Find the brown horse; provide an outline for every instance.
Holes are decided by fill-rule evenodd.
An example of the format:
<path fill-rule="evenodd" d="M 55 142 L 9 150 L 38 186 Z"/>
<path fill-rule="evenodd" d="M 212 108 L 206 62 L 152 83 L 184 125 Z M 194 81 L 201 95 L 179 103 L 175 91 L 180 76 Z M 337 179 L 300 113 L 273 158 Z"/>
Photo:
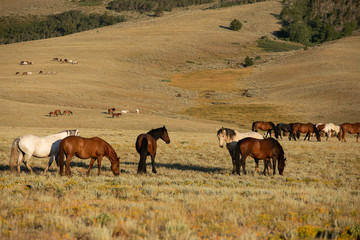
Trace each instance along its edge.
<path fill-rule="evenodd" d="M 270 164 L 270 158 L 272 158 L 273 164 L 273 174 L 276 175 L 276 162 L 278 159 L 278 170 L 280 175 L 282 175 L 285 167 L 286 158 L 284 158 L 284 152 L 282 147 L 276 139 L 271 138 L 265 139 L 245 138 L 237 142 L 235 151 L 236 171 L 237 174 L 240 174 L 240 163 L 243 169 L 245 175 L 246 173 L 245 166 L 247 157 L 250 156 L 254 158 L 256 165 L 256 172 L 258 169 L 258 161 L 262 159 L 264 160 L 264 175 L 266 175 L 266 170 Z M 241 159 L 239 158 L 241 154 Z"/>
<path fill-rule="evenodd" d="M 112 108 L 108 109 L 108 114 L 112 114 L 115 110 L 115 108 Z"/>
<path fill-rule="evenodd" d="M 84 159 L 91 158 L 87 175 L 89 175 L 91 169 L 96 159 L 97 160 L 98 170 L 98 175 L 100 175 L 101 169 L 101 163 L 103 156 L 107 157 L 111 163 L 111 169 L 114 175 L 119 175 L 120 171 L 119 167 L 120 159 L 111 145 L 102 139 L 98 137 L 89 138 L 85 138 L 77 136 L 70 136 L 61 140 L 59 148 L 58 156 L 60 168 L 60 175 L 63 175 L 64 161 L 64 155 L 66 155 L 66 166 L 65 175 L 70 175 L 70 161 L 74 155 L 79 158 Z"/>
<path fill-rule="evenodd" d="M 57 117 L 59 115 L 55 112 L 50 112 L 49 115 L 51 117 Z"/>
<path fill-rule="evenodd" d="M 252 123 L 252 131 L 258 132 L 258 129 L 265 131 L 267 131 L 265 138 L 269 135 L 271 138 L 271 131 L 274 131 L 276 139 L 277 138 L 279 137 L 278 130 L 273 122 L 269 122 L 257 121 Z"/>
<path fill-rule="evenodd" d="M 293 124 L 292 125 L 292 131 L 289 136 L 289 140 L 291 140 L 292 137 L 296 142 L 296 136 L 299 140 L 300 134 L 301 133 L 306 133 L 304 140 L 305 141 L 307 137 L 309 142 L 310 141 L 310 137 L 312 133 L 315 133 L 317 141 L 321 141 L 320 133 L 319 131 L 314 124 L 310 123 L 305 124 L 299 123 L 295 123 Z"/>
<path fill-rule="evenodd" d="M 61 111 L 57 109 L 58 110 L 53 111 L 58 115 L 61 115 Z"/>
<path fill-rule="evenodd" d="M 121 113 L 114 113 L 113 111 L 112 116 L 112 118 L 119 117 L 123 114 Z"/>
<path fill-rule="evenodd" d="M 156 169 L 155 168 L 155 159 L 157 147 L 157 143 L 156 141 L 160 138 L 169 145 L 170 141 L 167 130 L 164 125 L 162 128 L 153 129 L 147 133 L 145 134 L 141 134 L 137 137 L 135 145 L 135 147 L 137 151 L 140 155 L 140 159 L 138 167 L 138 173 L 146 173 L 146 159 L 149 154 L 151 156 L 152 170 L 153 173 L 157 173 Z"/>
<path fill-rule="evenodd" d="M 345 137 L 346 133 L 354 134 L 356 133 L 357 135 L 356 142 L 358 142 L 360 131 L 360 123 L 358 122 L 356 123 L 352 123 L 354 124 L 348 123 L 344 123 L 340 125 L 340 130 L 337 136 L 339 140 L 339 141 L 343 141 L 346 142 L 346 141 Z"/>
<path fill-rule="evenodd" d="M 64 110 L 63 115 L 73 115 L 72 111 L 68 110 Z"/>

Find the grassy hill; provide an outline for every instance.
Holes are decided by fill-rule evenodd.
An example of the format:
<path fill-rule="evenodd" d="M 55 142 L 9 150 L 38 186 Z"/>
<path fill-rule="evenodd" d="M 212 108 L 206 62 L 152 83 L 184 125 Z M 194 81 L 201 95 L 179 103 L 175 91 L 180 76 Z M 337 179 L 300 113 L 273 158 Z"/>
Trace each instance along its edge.
<path fill-rule="evenodd" d="M 253 120 L 270 120 L 276 122 L 354 122 L 360 119 L 359 75 L 360 39 L 359 34 L 305 50 L 277 53 L 269 53 L 258 47 L 256 41 L 263 36 L 273 39 L 273 34 L 281 28 L 276 17 L 281 11 L 281 2 L 274 0 L 260 3 L 209 10 L 199 6 L 165 12 L 164 16 L 157 18 L 134 14 L 128 22 L 63 37 L 0 46 L 0 187 L 1 191 L 0 212 L 0 237 L 10 239 L 30 238 L 35 239 L 206 239 L 261 239 L 269 237 L 294 239 L 319 237 L 330 238 L 355 238 L 359 236 L 359 147 L 353 136 L 347 136 L 348 143 L 340 143 L 334 138 L 329 141 L 314 142 L 279 140 L 284 149 L 287 160 L 284 176 L 264 176 L 254 172 L 254 162 L 250 157 L 247 161 L 248 175 L 232 176 L 230 159 L 226 150 L 218 147 L 216 131 L 222 126 L 249 132 Z M 71 165 L 73 174 L 72 178 L 58 177 L 57 168 L 53 166 L 47 177 L 42 175 L 48 159 L 30 159 L 36 173 L 32 176 L 23 166 L 21 176 L 10 174 L 8 164 L 11 144 L 16 137 L 26 134 L 46 135 L 66 129 L 79 128 L 83 137 L 99 136 L 110 143 L 121 158 L 121 173 L 119 177 L 112 177 L 107 158 L 103 162 L 102 176 L 97 176 L 94 168 L 89 177 L 85 176 L 89 161 L 74 158 Z M 172 142 L 169 146 L 159 140 L 157 159 L 158 174 L 136 175 L 138 156 L 134 148 L 134 142 L 138 134 L 163 125 L 167 127 Z M 1 14 L 50 14 L 73 9 L 100 12 L 103 6 L 83 7 L 72 1 L 15 1 L 0 1 Z M 111 107 L 130 110 L 129 114 L 113 119 L 106 111 Z M 72 109 L 73 116 L 48 117 L 48 112 L 56 110 Z M 244 24 L 240 32 L 228 30 L 229 23 L 236 18 Z M 243 68 L 245 56 L 258 57 L 253 67 Z M 78 64 L 60 63 L 52 58 L 78 60 Z M 32 61 L 33 65 L 19 65 L 22 60 Z M 21 75 L 30 71 L 32 75 Z"/>

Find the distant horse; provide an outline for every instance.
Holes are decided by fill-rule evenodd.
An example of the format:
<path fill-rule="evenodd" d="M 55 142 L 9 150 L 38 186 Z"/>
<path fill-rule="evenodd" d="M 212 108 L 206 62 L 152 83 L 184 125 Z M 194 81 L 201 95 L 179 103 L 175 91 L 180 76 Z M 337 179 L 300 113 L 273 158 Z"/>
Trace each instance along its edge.
<path fill-rule="evenodd" d="M 285 136 L 286 136 L 285 133 L 289 133 L 289 135 L 292 131 L 292 124 L 290 124 L 280 123 L 276 125 L 276 127 L 278 131 L 278 133 L 281 139 L 282 139 L 282 135 Z M 280 133 L 282 132 L 283 134 Z"/>
<path fill-rule="evenodd" d="M 274 131 L 276 139 L 277 137 L 278 139 L 278 131 L 274 123 L 273 122 L 269 122 L 257 121 L 252 123 L 252 131 L 258 132 L 256 131 L 259 129 L 260 129 L 264 131 L 268 131 L 266 133 L 265 139 L 268 135 L 271 137 L 271 131 Z"/>
<path fill-rule="evenodd" d="M 217 135 L 219 142 L 219 147 L 223 148 L 224 142 L 226 142 L 226 146 L 232 159 L 233 167 L 232 174 L 235 174 L 236 169 L 235 156 L 235 148 L 238 141 L 244 138 L 248 137 L 252 137 L 258 139 L 263 139 L 262 135 L 256 132 L 252 132 L 240 133 L 238 131 L 223 127 L 218 130 Z"/>
<path fill-rule="evenodd" d="M 58 115 L 61 115 L 61 111 L 57 109 L 58 110 L 53 111 Z"/>
<path fill-rule="evenodd" d="M 356 142 L 358 142 L 360 131 L 360 123 L 358 122 L 356 123 L 352 123 L 354 124 L 348 123 L 344 123 L 340 125 L 340 130 L 337 136 L 339 140 L 339 141 L 343 141 L 346 142 L 346 141 L 345 137 L 346 133 L 355 134 L 356 132 L 357 136 Z"/>
<path fill-rule="evenodd" d="M 10 158 L 10 170 L 13 171 L 15 158 L 15 150 L 18 154 L 17 162 L 17 166 L 18 174 L 20 174 L 20 165 L 22 161 L 32 174 L 33 171 L 29 164 L 29 159 L 33 156 L 39 158 L 50 157 L 48 165 L 44 171 L 45 175 L 46 174 L 54 159 L 54 157 L 58 165 L 58 160 L 57 158 L 60 140 L 68 136 L 79 136 L 78 129 L 73 130 L 66 130 L 58 133 L 43 137 L 32 135 L 25 135 L 15 139 L 12 144 Z"/>
<path fill-rule="evenodd" d="M 331 123 L 323 124 L 319 123 L 317 124 L 316 125 L 317 130 L 318 129 L 320 133 L 324 133 L 326 136 L 327 137 L 326 140 L 328 140 L 332 133 L 335 133 L 336 136 L 339 132 L 340 131 L 339 126 L 334 125 L 336 124 Z"/>
<path fill-rule="evenodd" d="M 315 133 L 317 141 L 321 141 L 320 133 L 314 124 L 310 123 L 305 124 L 299 123 L 295 123 L 293 124 L 292 125 L 292 131 L 290 135 L 289 134 L 289 139 L 290 141 L 292 137 L 296 142 L 296 140 L 295 136 L 297 136 L 298 139 L 300 135 L 300 133 L 306 133 L 306 135 L 304 139 L 304 141 L 305 141 L 307 137 L 309 142 L 310 141 L 310 137 L 312 133 Z"/>
<path fill-rule="evenodd" d="M 120 158 L 118 158 L 116 153 L 112 146 L 108 143 L 102 139 L 98 137 L 89 138 L 85 138 L 77 136 L 71 136 L 63 139 L 60 143 L 58 155 L 59 162 L 60 168 L 60 175 L 63 175 L 64 161 L 64 155 L 66 155 L 66 166 L 65 175 L 71 175 L 70 166 L 70 162 L 74 155 L 79 158 L 84 159 L 91 158 L 87 175 L 89 175 L 92 167 L 96 159 L 97 161 L 98 171 L 98 175 L 100 175 L 101 169 L 101 161 L 104 156 L 110 160 L 111 164 L 111 169 L 114 175 L 119 175 L 120 171 L 119 165 L 120 163 Z"/>
<path fill-rule="evenodd" d="M 141 134 L 137 137 L 135 145 L 136 150 L 140 154 L 140 158 L 137 173 L 146 173 L 146 159 L 149 154 L 151 156 L 152 170 L 153 173 L 157 173 L 155 166 L 155 161 L 157 146 L 157 142 L 156 142 L 160 137 L 167 144 L 171 143 L 168 134 L 167 130 L 164 125 L 162 128 L 153 129 L 145 134 Z"/>
<path fill-rule="evenodd" d="M 68 110 L 64 110 L 63 113 L 63 115 L 73 115 L 72 111 Z"/>
<path fill-rule="evenodd" d="M 108 114 L 110 114 L 114 112 L 115 110 L 115 108 L 111 108 L 109 109 L 108 110 Z"/>
<path fill-rule="evenodd" d="M 49 115 L 51 117 L 57 117 L 59 115 L 55 112 L 50 112 Z"/>
<path fill-rule="evenodd" d="M 23 75 L 31 75 L 33 73 L 31 72 L 23 72 Z"/>
<path fill-rule="evenodd" d="M 124 115 L 128 113 L 130 111 L 128 110 L 121 110 L 120 113 Z"/>
<path fill-rule="evenodd" d="M 113 111 L 112 116 L 112 118 L 119 117 L 123 114 L 121 113 L 114 113 Z"/>
<path fill-rule="evenodd" d="M 264 175 L 266 175 L 266 171 L 270 163 L 270 157 L 273 162 L 273 174 L 276 175 L 276 162 L 278 159 L 278 170 L 280 175 L 282 175 L 285 167 L 286 158 L 284 158 L 284 152 L 282 147 L 277 140 L 272 138 L 264 139 L 245 138 L 237 142 L 235 153 L 236 165 L 236 173 L 240 175 L 240 165 L 241 165 L 245 175 L 246 173 L 245 167 L 246 163 L 246 158 L 249 156 L 253 157 L 255 161 L 257 166 L 260 159 L 264 159 Z M 241 154 L 241 159 L 239 158 Z"/>
<path fill-rule="evenodd" d="M 31 65 L 34 64 L 30 61 L 20 61 L 20 65 Z"/>

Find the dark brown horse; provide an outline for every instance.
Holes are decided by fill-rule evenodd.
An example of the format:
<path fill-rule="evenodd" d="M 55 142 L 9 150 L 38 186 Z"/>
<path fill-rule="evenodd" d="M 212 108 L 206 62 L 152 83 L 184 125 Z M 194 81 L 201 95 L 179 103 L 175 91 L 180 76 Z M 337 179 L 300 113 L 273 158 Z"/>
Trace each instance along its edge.
<path fill-rule="evenodd" d="M 305 141 L 307 137 L 309 142 L 310 141 L 310 137 L 312 133 L 315 133 L 317 141 L 321 141 L 320 133 L 314 124 L 310 123 L 305 124 L 299 123 L 295 123 L 293 124 L 292 125 L 292 131 L 290 135 L 289 134 L 289 139 L 290 141 L 292 137 L 296 142 L 296 137 L 298 138 L 300 137 L 300 133 L 306 133 L 304 140 Z"/>
<path fill-rule="evenodd" d="M 345 137 L 346 133 L 355 134 L 357 134 L 356 142 L 358 142 L 360 131 L 360 124 L 359 122 L 357 123 L 352 123 L 354 124 L 348 123 L 344 123 L 340 125 L 340 131 L 337 135 L 339 141 L 343 141 L 346 142 L 346 141 Z"/>
<path fill-rule="evenodd" d="M 59 115 L 55 112 L 50 112 L 49 115 L 51 117 L 57 117 Z"/>
<path fill-rule="evenodd" d="M 273 164 L 273 174 L 276 175 L 276 162 L 278 159 L 278 170 L 280 175 L 282 175 L 285 167 L 286 158 L 284 158 L 284 152 L 282 147 L 277 140 L 273 138 L 263 139 L 248 138 L 244 138 L 237 143 L 235 151 L 236 171 L 237 174 L 240 174 L 240 165 L 241 165 L 245 175 L 246 173 L 245 166 L 247 157 L 250 156 L 254 158 L 256 165 L 256 172 L 258 169 L 258 160 L 264 160 L 264 173 L 266 176 L 266 170 L 270 164 L 270 157 L 272 160 Z M 239 158 L 241 154 L 241 159 Z"/>
<path fill-rule="evenodd" d="M 123 114 L 121 113 L 114 113 L 113 111 L 112 116 L 112 118 L 119 117 Z"/>
<path fill-rule="evenodd" d="M 167 130 L 164 125 L 162 128 L 153 129 L 147 133 L 145 134 L 140 134 L 137 138 L 135 145 L 137 151 L 140 155 L 140 158 L 138 168 L 138 173 L 146 173 L 146 159 L 149 154 L 151 156 L 152 170 L 153 173 L 157 173 L 156 169 L 155 168 L 155 159 L 157 147 L 157 143 L 156 141 L 160 138 L 169 145 L 170 141 Z"/>
<path fill-rule="evenodd" d="M 108 110 L 108 114 L 112 114 L 115 110 L 115 108 L 109 108 Z"/>
<path fill-rule="evenodd" d="M 58 110 L 53 111 L 58 115 L 61 115 L 61 111 L 57 109 Z"/>
<path fill-rule="evenodd" d="M 271 138 L 271 131 L 274 131 L 276 139 L 277 137 L 278 139 L 278 130 L 273 122 L 269 122 L 258 121 L 254 122 L 253 121 L 252 127 L 252 131 L 258 132 L 258 129 L 265 131 L 267 131 L 265 138 L 269 135 Z"/>
<path fill-rule="evenodd" d="M 276 125 L 276 127 L 278 131 L 279 136 L 282 140 L 282 135 L 285 136 L 286 136 L 287 133 L 291 133 L 292 129 L 292 123 L 288 124 L 282 123 L 280 123 Z"/>
<path fill-rule="evenodd" d="M 98 168 L 98 175 L 100 175 L 101 169 L 101 161 L 104 156 L 110 160 L 111 164 L 111 169 L 114 175 L 119 175 L 120 171 L 119 167 L 120 159 L 111 145 L 102 139 L 98 137 L 89 138 L 85 138 L 77 136 L 70 136 L 63 139 L 60 143 L 58 156 L 60 168 L 60 175 L 63 175 L 64 159 L 64 155 L 66 155 L 66 166 L 65 175 L 70 175 L 70 161 L 74 155 L 79 158 L 84 159 L 91 158 L 87 175 L 89 175 L 91 169 L 96 159 L 97 160 Z"/>

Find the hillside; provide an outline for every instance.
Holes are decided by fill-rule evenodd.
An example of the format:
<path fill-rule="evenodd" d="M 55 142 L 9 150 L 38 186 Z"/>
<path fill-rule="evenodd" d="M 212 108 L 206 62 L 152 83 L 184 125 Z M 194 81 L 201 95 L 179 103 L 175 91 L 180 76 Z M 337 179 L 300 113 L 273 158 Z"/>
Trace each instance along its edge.
<path fill-rule="evenodd" d="M 271 37 L 273 32 L 281 29 L 276 16 L 282 10 L 279 0 L 260 3 L 213 10 L 204 10 L 200 7 L 194 7 L 186 10 L 181 9 L 168 13 L 159 18 L 142 18 L 113 26 L 80 33 L 64 37 L 0 46 L 1 54 L 0 79 L 1 83 L 0 96 L 1 101 L 0 124 L 8 126 L 44 126 L 67 125 L 69 120 L 50 118 L 44 115 L 57 108 L 73 108 L 77 114 L 72 120 L 76 126 L 91 127 L 102 125 L 102 121 L 108 121 L 107 127 L 112 128 L 117 125 L 103 113 L 107 108 L 130 109 L 133 113 L 137 107 L 143 115 L 156 117 L 161 122 L 163 117 L 167 123 L 175 119 L 186 119 L 193 116 L 203 119 L 224 121 L 246 127 L 254 120 L 332 122 L 357 121 L 359 117 L 359 96 L 356 91 L 359 87 L 359 36 L 354 36 L 318 47 L 288 53 L 272 54 L 262 52 L 256 45 L 256 40 L 263 35 Z M 244 68 L 240 64 L 247 55 L 254 57 L 261 56 L 261 62 L 254 67 Z M 245 23 L 241 32 L 230 31 L 226 28 L 234 17 Z M 51 61 L 54 57 L 78 60 L 80 64 L 72 65 Z M 133 126 L 135 115 L 122 119 L 122 124 Z M 33 61 L 33 65 L 24 66 L 18 65 L 21 60 Z M 46 72 L 56 72 L 56 75 L 38 75 L 39 70 Z M 32 71 L 32 75 L 15 75 L 15 72 Z M 251 109 L 242 111 L 232 114 L 233 109 Z M 245 91 L 251 92 L 251 97 L 242 96 Z M 83 122 L 87 115 L 92 121 Z M 224 115 L 223 119 L 215 115 Z M 210 114 L 205 112 L 211 108 Z"/>

